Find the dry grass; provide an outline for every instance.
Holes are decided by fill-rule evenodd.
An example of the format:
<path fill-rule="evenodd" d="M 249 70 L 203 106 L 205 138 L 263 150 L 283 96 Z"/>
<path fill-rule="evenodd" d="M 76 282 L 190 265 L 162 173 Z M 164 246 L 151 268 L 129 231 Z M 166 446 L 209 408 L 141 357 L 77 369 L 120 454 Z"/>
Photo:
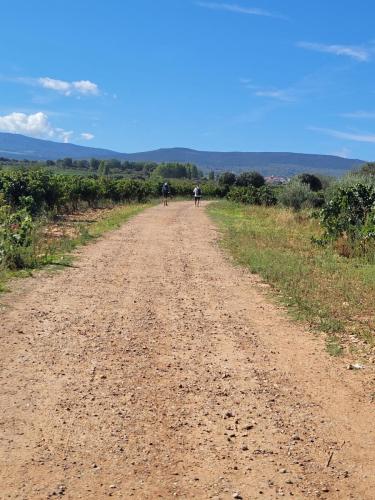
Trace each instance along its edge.
<path fill-rule="evenodd" d="M 369 347 L 375 346 L 375 316 L 374 312 L 375 294 L 375 265 L 370 264 L 363 259 L 342 257 L 334 248 L 322 248 L 310 242 L 312 237 L 318 238 L 322 235 L 318 222 L 307 212 L 296 213 L 276 206 L 271 208 L 237 205 L 226 202 L 210 204 L 209 212 L 223 230 L 223 245 L 235 258 L 237 262 L 250 268 L 252 272 L 259 274 L 278 291 L 281 298 L 297 318 L 306 320 L 313 326 L 332 335 L 348 346 L 352 345 L 365 344 Z"/>

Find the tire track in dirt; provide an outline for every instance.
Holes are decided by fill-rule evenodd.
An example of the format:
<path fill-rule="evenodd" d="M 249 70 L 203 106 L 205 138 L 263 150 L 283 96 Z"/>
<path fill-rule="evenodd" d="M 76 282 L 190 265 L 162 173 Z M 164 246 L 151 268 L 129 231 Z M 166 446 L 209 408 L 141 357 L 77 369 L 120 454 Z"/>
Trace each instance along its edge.
<path fill-rule="evenodd" d="M 344 364 L 325 355 L 322 340 L 289 321 L 281 309 L 266 300 L 258 279 L 231 265 L 216 245 L 217 232 L 203 211 L 184 202 L 149 209 L 93 245 L 81 249 L 75 267 L 54 274 L 42 273 L 14 284 L 14 291 L 2 297 L 1 328 L 2 349 L 1 358 L 0 472 L 1 498 L 49 498 L 57 495 L 72 498 L 205 498 L 227 499 L 237 492 L 245 499 L 293 497 L 300 498 L 374 499 L 374 411 L 365 389 L 374 376 L 346 371 Z"/>

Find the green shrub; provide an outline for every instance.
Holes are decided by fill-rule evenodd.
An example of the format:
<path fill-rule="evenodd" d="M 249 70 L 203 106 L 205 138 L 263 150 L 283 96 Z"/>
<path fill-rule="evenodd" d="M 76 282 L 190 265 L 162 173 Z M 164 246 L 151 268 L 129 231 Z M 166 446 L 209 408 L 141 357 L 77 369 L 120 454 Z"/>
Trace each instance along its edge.
<path fill-rule="evenodd" d="M 312 191 L 316 192 L 321 191 L 323 187 L 320 178 L 312 174 L 306 173 L 302 173 L 297 176 L 297 179 L 304 184 L 307 184 Z"/>
<path fill-rule="evenodd" d="M 237 186 L 246 187 L 253 187 L 258 188 L 264 185 L 265 184 L 265 180 L 263 176 L 259 173 L 255 171 L 250 171 L 248 172 L 243 172 L 238 176 L 236 180 L 236 184 Z"/>
<path fill-rule="evenodd" d="M 12 213 L 10 206 L 4 205 L 0 207 L 0 266 L 4 268 L 17 269 L 21 268 L 30 263 L 29 258 L 30 254 L 29 250 L 32 244 L 34 225 L 31 216 L 25 208 Z"/>
<path fill-rule="evenodd" d="M 352 243 L 357 240 L 373 238 L 375 234 L 375 187 L 371 185 L 367 185 L 360 183 L 355 183 L 352 185 L 339 185 L 332 194 L 330 199 L 320 213 L 321 223 L 326 232 L 326 236 L 331 239 L 336 239 L 345 234 Z"/>
<path fill-rule="evenodd" d="M 227 199 L 234 202 L 247 204 L 258 205 L 263 205 L 268 206 L 275 205 L 277 201 L 275 194 L 271 187 L 267 186 L 263 186 L 258 188 L 251 186 L 247 187 L 232 187 L 227 195 Z"/>
<path fill-rule="evenodd" d="M 57 205 L 62 195 L 58 181 L 58 177 L 43 169 L 37 170 L 9 170 L 0 172 L 0 193 L 2 193 L 5 201 L 11 208 L 16 209 L 26 207 L 31 214 L 35 215 L 46 209 L 50 210 Z"/>
<path fill-rule="evenodd" d="M 236 180 L 236 176 L 234 173 L 230 172 L 223 172 L 219 177 L 218 181 L 220 185 L 229 187 L 235 184 Z"/>
<path fill-rule="evenodd" d="M 261 206 L 262 205 L 267 206 L 271 206 L 276 204 L 277 202 L 277 197 L 276 190 L 273 188 L 269 186 L 263 186 L 259 188 L 258 189 L 258 193 Z"/>
<path fill-rule="evenodd" d="M 302 182 L 298 179 L 295 178 L 283 187 L 279 194 L 279 200 L 281 204 L 285 206 L 293 209 L 297 211 L 306 208 L 311 208 L 319 206 L 323 201 L 322 197 L 315 193 L 311 190 L 308 184 Z"/>

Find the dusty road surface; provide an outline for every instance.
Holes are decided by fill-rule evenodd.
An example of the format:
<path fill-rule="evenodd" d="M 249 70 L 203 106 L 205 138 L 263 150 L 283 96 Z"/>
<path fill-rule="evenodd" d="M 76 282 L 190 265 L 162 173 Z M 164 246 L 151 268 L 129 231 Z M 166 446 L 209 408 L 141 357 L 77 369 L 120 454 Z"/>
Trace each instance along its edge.
<path fill-rule="evenodd" d="M 130 498 L 247 499 L 270 499 L 282 497 L 337 499 L 375 499 L 375 408 L 361 372 L 347 370 L 344 363 L 325 354 L 322 338 L 291 324 L 281 309 L 269 302 L 258 279 L 232 265 L 217 245 L 218 234 L 202 208 L 183 202 L 150 208 L 116 231 L 80 251 L 74 267 L 53 274 L 42 273 L 16 283 L 12 292 L 1 297 L 1 329 L 0 498 L 39 499 L 63 496 L 72 499 Z"/>

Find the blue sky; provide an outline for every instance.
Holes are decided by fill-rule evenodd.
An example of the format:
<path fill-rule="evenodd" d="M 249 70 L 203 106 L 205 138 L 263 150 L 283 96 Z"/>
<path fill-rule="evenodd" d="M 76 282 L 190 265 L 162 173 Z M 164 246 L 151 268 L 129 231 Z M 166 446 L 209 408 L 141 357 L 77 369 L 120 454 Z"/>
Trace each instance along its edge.
<path fill-rule="evenodd" d="M 375 16 L 375 3 L 371 1 L 332 0 L 328 1 L 274 0 L 109 0 L 105 1 L 67 0 L 60 2 L 14 0 L 2 3 L 0 39 L 0 130 L 128 152 L 178 146 L 209 150 L 286 151 L 332 154 L 370 160 L 375 158 L 375 37 L 372 33 Z"/>

